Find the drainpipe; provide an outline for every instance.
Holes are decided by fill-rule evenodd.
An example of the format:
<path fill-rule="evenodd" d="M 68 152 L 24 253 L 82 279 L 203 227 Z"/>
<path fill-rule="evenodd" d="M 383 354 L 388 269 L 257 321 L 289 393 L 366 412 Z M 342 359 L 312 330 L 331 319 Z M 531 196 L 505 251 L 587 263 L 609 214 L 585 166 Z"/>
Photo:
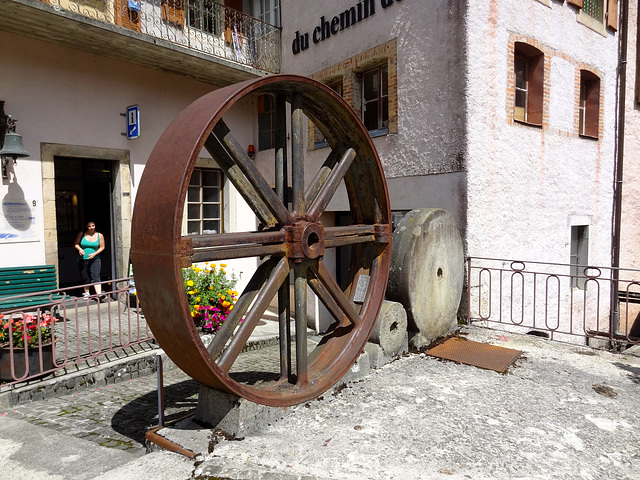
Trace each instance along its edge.
<path fill-rule="evenodd" d="M 619 322 L 620 318 L 618 294 L 621 218 L 623 171 L 624 146 L 626 81 L 628 21 L 629 0 L 622 0 L 619 28 L 619 49 L 617 105 L 618 113 L 615 131 L 617 141 L 614 153 L 614 169 L 615 173 L 614 196 L 614 211 L 612 241 L 612 286 L 610 312 L 610 338 L 619 334 Z"/>

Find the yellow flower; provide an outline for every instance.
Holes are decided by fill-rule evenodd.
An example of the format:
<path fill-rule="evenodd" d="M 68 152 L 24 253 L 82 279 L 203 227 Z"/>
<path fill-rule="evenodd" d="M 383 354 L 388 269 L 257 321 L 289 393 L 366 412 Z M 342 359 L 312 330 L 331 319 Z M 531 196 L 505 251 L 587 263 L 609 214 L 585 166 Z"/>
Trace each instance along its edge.
<path fill-rule="evenodd" d="M 196 300 L 196 302 L 200 302 L 201 301 L 201 297 L 197 297 Z"/>
<path fill-rule="evenodd" d="M 200 273 L 202 270 L 202 269 L 198 267 L 195 269 L 196 273 Z"/>
<path fill-rule="evenodd" d="M 229 307 L 229 311 L 231 311 L 234 307 L 234 305 L 230 305 Z"/>
<path fill-rule="evenodd" d="M 189 295 L 193 295 L 195 293 L 191 290 L 187 292 Z"/>
<path fill-rule="evenodd" d="M 196 292 L 199 290 L 195 289 L 193 291 L 194 293 L 198 293 Z"/>
<path fill-rule="evenodd" d="M 211 267 L 213 269 L 217 268 L 216 267 L 216 264 L 213 264 L 212 262 Z"/>
<path fill-rule="evenodd" d="M 237 291 L 233 291 L 232 294 L 232 295 L 237 296 L 239 293 Z"/>
<path fill-rule="evenodd" d="M 188 287 L 189 286 L 190 287 L 194 285 L 194 282 L 192 280 L 188 280 L 186 283 Z"/>
<path fill-rule="evenodd" d="M 220 296 L 221 300 L 225 300 L 226 298 L 226 296 L 222 295 Z"/>
<path fill-rule="evenodd" d="M 194 306 L 194 310 L 195 312 L 199 311 L 200 307 L 201 306 L 197 304 L 195 305 Z"/>
<path fill-rule="evenodd" d="M 213 286 L 209 286 L 209 290 L 213 290 Z"/>
<path fill-rule="evenodd" d="M 205 265 L 209 265 L 209 262 L 205 262 Z"/>
<path fill-rule="evenodd" d="M 220 271 L 220 273 L 225 274 L 226 274 L 226 271 L 221 268 Z"/>
<path fill-rule="evenodd" d="M 226 292 L 227 294 L 232 295 L 233 293 L 234 292 L 230 289 L 227 289 Z"/>
<path fill-rule="evenodd" d="M 226 301 L 223 301 L 222 304 L 224 308 L 225 306 L 225 308 L 230 306 L 231 305 L 230 302 Z"/>
<path fill-rule="evenodd" d="M 192 318 L 193 317 L 195 317 L 195 313 L 193 310 L 191 313 Z"/>
<path fill-rule="evenodd" d="M 221 269 L 222 268 L 226 268 L 228 266 L 225 264 L 220 264 Z"/>

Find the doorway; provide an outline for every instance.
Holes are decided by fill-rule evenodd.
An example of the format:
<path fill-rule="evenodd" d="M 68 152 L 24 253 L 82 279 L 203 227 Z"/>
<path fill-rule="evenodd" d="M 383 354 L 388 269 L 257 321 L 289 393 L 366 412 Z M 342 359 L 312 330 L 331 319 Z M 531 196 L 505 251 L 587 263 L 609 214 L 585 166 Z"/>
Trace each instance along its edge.
<path fill-rule="evenodd" d="M 55 199 L 57 234 L 59 284 L 61 288 L 82 284 L 78 269 L 78 254 L 74 246 L 76 237 L 89 220 L 95 222 L 97 231 L 104 235 L 105 249 L 101 255 L 101 281 L 112 280 L 115 272 L 113 236 L 114 229 L 113 198 L 113 162 L 109 160 L 61 157 L 55 156 L 54 160 L 55 180 Z"/>

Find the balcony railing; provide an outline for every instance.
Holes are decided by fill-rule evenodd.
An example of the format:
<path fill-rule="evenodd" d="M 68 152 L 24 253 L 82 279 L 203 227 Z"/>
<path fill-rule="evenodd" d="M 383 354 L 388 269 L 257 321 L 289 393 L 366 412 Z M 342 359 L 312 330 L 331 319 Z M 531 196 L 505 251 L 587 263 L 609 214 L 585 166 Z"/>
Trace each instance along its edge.
<path fill-rule="evenodd" d="M 281 33 L 280 28 L 210 0 L 41 0 L 57 9 L 67 10 L 83 16 L 167 41 L 206 54 L 273 73 L 280 73 L 280 51 Z"/>

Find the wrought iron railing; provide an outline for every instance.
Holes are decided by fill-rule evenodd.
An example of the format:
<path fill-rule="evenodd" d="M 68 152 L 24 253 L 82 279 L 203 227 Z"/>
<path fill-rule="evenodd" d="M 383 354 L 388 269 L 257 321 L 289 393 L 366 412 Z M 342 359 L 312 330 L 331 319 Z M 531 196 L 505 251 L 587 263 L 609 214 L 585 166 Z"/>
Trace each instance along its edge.
<path fill-rule="evenodd" d="M 109 362 L 109 354 L 121 352 L 129 355 L 157 348 L 153 343 L 153 336 L 145 320 L 137 298 L 133 293 L 135 287 L 130 277 L 102 283 L 103 295 L 92 294 L 87 298 L 71 294 L 82 290 L 82 286 L 2 298 L 4 303 L 13 302 L 23 304 L 38 297 L 38 301 L 27 306 L 0 312 L 0 325 L 3 336 L 0 343 L 0 376 L 0 390 L 11 385 L 38 377 L 47 377 L 70 368 L 92 367 Z M 49 297 L 44 301 L 39 299 Z"/>
<path fill-rule="evenodd" d="M 618 269 L 619 278 L 614 281 L 611 268 L 537 262 L 527 262 L 501 259 L 469 257 L 467 261 L 468 294 L 467 301 L 467 319 L 469 323 L 482 323 L 507 330 L 544 336 L 565 342 L 594 345 L 599 339 L 609 346 L 621 347 L 640 343 L 640 270 Z"/>
<path fill-rule="evenodd" d="M 95 20 L 115 25 L 140 33 L 165 40 L 203 53 L 260 69 L 272 73 L 280 73 L 280 51 L 281 33 L 280 28 L 210 0 L 41 0 L 57 9 L 64 9 Z"/>

